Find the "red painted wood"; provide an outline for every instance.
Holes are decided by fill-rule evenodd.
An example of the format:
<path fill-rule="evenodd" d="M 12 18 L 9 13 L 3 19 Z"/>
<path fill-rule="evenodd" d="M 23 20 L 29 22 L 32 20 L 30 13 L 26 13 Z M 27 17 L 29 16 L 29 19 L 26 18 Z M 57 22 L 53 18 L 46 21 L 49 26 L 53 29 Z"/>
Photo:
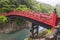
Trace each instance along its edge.
<path fill-rule="evenodd" d="M 55 24 L 56 22 L 56 14 L 54 13 L 50 15 L 48 14 L 40 13 L 29 11 L 15 11 L 14 9 L 14 11 L 4 14 L 0 14 L 0 16 L 7 16 L 14 15 L 27 17 L 40 22 L 44 23 L 53 27 L 57 24 Z"/>

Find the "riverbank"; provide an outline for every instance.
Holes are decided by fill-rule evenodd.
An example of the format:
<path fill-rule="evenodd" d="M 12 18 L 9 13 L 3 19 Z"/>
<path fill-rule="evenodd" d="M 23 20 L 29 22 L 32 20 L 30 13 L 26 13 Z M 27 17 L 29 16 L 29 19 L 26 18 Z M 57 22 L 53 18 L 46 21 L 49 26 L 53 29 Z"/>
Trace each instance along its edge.
<path fill-rule="evenodd" d="M 27 22 L 21 25 L 17 25 L 15 22 L 10 23 L 10 22 L 6 24 L 3 24 L 1 29 L 0 30 L 0 34 L 9 33 L 7 34 L 12 33 L 13 33 L 17 31 L 22 30 L 26 28 L 30 28 L 31 26 L 31 22 L 28 22 L 27 20 Z"/>
<path fill-rule="evenodd" d="M 18 31 L 22 30 L 26 28 L 29 28 L 24 26 L 20 26 L 15 28 L 11 27 L 5 28 L 5 27 L 2 29 L 0 29 L 0 34 L 4 34 L 4 33 L 8 34 L 17 32 Z"/>
<path fill-rule="evenodd" d="M 9 33 L 7 34 L 13 33 L 17 31 L 22 30 L 25 28 L 29 28 L 25 26 L 27 25 L 24 24 L 20 26 L 17 25 L 16 27 L 16 25 L 6 24 L 6 26 L 3 25 L 4 27 L 0 29 L 0 34 Z"/>

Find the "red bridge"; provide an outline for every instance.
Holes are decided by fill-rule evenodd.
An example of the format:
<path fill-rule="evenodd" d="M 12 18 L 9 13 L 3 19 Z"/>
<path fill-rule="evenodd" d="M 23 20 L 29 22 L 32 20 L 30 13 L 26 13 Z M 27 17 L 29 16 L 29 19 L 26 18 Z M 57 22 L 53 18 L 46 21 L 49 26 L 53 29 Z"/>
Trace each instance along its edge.
<path fill-rule="evenodd" d="M 14 9 L 14 11 L 7 13 L 4 14 L 0 14 L 0 16 L 14 16 L 12 15 L 17 16 L 21 16 L 29 18 L 35 20 L 39 22 L 41 22 L 45 24 L 50 25 L 52 27 L 54 27 L 56 24 L 55 25 L 56 21 L 56 14 L 54 13 L 50 14 L 52 15 L 48 14 L 40 13 L 29 11 L 15 11 Z"/>

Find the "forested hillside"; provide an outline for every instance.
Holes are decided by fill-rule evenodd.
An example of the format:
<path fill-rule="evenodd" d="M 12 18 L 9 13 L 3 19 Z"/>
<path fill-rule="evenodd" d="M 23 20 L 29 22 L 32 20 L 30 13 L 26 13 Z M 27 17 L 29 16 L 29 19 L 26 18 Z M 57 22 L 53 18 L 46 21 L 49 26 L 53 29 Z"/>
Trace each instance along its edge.
<path fill-rule="evenodd" d="M 18 10 L 31 10 L 39 12 L 43 12 L 52 13 L 53 7 L 47 4 L 41 3 L 36 2 L 36 0 L 0 0 L 0 12 L 4 12 L 3 13 L 11 11 L 15 9 Z"/>

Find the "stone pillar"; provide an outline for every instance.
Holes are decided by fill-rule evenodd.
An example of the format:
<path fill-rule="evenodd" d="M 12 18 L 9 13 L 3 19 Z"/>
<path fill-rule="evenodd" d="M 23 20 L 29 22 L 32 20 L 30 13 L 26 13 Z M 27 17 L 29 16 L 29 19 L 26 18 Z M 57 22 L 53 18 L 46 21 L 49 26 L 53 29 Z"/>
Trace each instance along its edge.
<path fill-rule="evenodd" d="M 31 38 L 35 38 L 38 37 L 38 25 L 34 24 L 32 24 L 32 28 L 31 26 L 30 31 L 31 36 L 30 34 Z"/>

